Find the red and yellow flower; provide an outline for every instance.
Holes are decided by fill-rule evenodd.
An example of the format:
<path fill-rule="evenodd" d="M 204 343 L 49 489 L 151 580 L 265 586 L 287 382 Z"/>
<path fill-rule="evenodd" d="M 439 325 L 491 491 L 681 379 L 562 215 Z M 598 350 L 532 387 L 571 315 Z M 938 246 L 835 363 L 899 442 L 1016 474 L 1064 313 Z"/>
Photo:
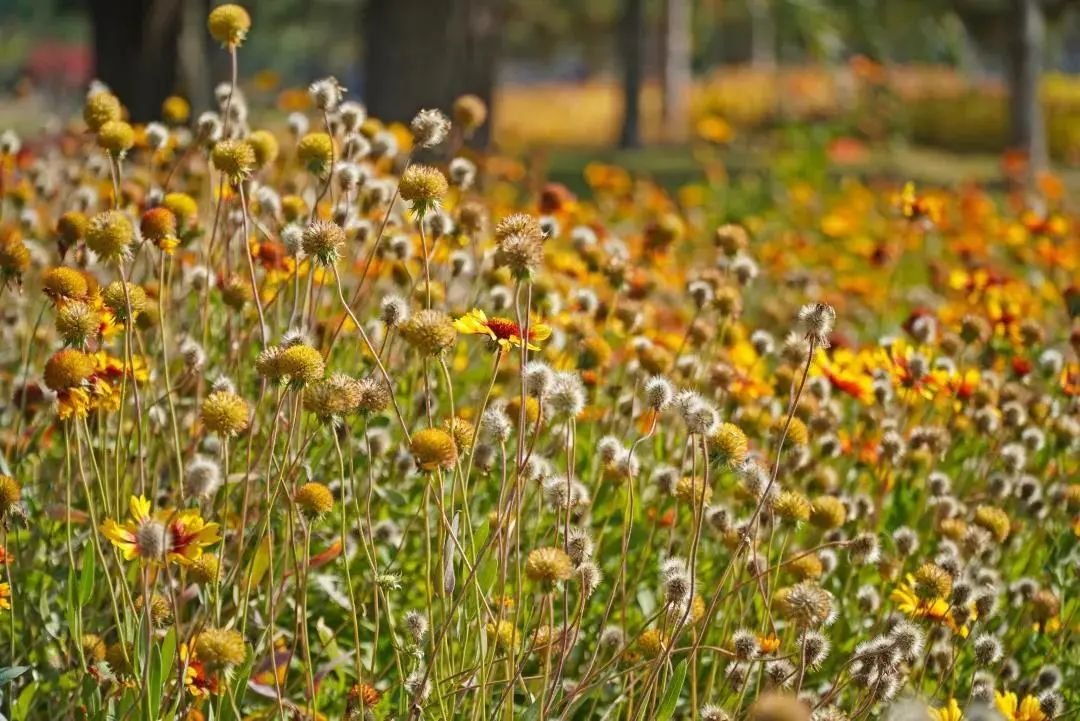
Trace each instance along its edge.
<path fill-rule="evenodd" d="M 113 519 L 107 519 L 100 527 L 102 534 L 120 550 L 126 561 L 138 558 L 151 563 L 158 563 L 170 561 L 185 565 L 200 557 L 204 548 L 220 540 L 217 523 L 206 523 L 195 509 L 180 510 L 164 509 L 151 514 L 151 503 L 143 496 L 132 496 L 130 503 L 130 520 L 122 526 Z"/>
<path fill-rule="evenodd" d="M 512 347 L 520 347 L 522 340 L 522 331 L 519 325 L 510 319 L 499 317 L 488 318 L 482 310 L 474 309 L 463 316 L 455 320 L 453 324 L 458 333 L 487 336 L 504 350 Z M 551 334 L 551 328 L 543 323 L 530 323 L 528 329 L 528 342 L 527 346 L 530 350 L 539 351 L 540 347 L 534 344 L 547 339 Z"/>

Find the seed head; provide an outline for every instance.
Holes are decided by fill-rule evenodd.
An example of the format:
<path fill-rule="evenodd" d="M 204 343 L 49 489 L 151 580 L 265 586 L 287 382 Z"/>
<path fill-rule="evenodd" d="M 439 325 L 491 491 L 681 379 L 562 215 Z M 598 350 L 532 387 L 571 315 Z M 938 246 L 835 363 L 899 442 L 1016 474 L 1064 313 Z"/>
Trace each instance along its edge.
<path fill-rule="evenodd" d="M 111 121 L 118 121 L 122 116 L 122 109 L 119 101 L 116 96 L 107 91 L 98 91 L 87 97 L 83 110 L 83 118 L 89 128 L 92 132 L 97 132 L 107 123 Z"/>
<path fill-rule="evenodd" d="M 410 124 L 416 144 L 421 147 L 430 148 L 440 145 L 446 138 L 450 129 L 450 121 L 442 112 L 436 109 L 426 109 L 418 112 Z"/>
<path fill-rule="evenodd" d="M 177 231 L 177 220 L 175 214 L 165 206 L 158 206 L 145 211 L 140 220 L 140 231 L 143 237 L 164 250 L 171 250 L 178 242 L 176 237 Z"/>
<path fill-rule="evenodd" d="M 185 485 L 188 493 L 201 498 L 210 498 L 214 496 L 222 484 L 221 469 L 217 462 L 205 456 L 198 456 L 185 468 Z"/>
<path fill-rule="evenodd" d="M 217 141 L 211 152 L 211 159 L 214 166 L 228 178 L 231 183 L 236 184 L 248 177 L 256 163 L 255 151 L 248 142 L 241 140 L 230 140 Z"/>
<path fill-rule="evenodd" d="M 937 598 L 949 598 L 953 585 L 952 577 L 941 567 L 933 563 L 923 563 L 915 573 L 914 591 L 918 597 L 924 600 L 931 600 Z"/>
<path fill-rule="evenodd" d="M 456 464 L 458 456 L 458 449 L 453 437 L 444 430 L 437 428 L 423 429 L 412 435 L 410 448 L 418 468 L 424 471 L 433 471 L 439 468 L 449 470 Z"/>
<path fill-rule="evenodd" d="M 147 298 L 146 293 L 141 286 L 117 280 L 110 283 L 102 290 L 102 302 L 112 313 L 118 321 L 125 323 L 137 317 L 147 307 Z"/>
<path fill-rule="evenodd" d="M 833 618 L 834 610 L 833 596 L 814 582 L 804 581 L 784 591 L 779 598 L 780 607 L 784 614 L 800 628 L 805 629 L 817 628 L 829 624 Z"/>
<path fill-rule="evenodd" d="M 12 477 L 5 475 L 0 475 L 0 520 L 5 519 L 12 510 L 19 503 L 21 496 L 21 488 L 18 482 Z"/>
<path fill-rule="evenodd" d="M 829 336 L 832 331 L 836 316 L 835 310 L 831 306 L 821 303 L 804 305 L 799 311 L 798 319 L 801 330 L 806 338 L 820 348 L 826 349 L 830 347 Z"/>
<path fill-rule="evenodd" d="M 391 403 L 391 393 L 385 382 L 369 377 L 357 381 L 357 410 L 364 413 L 377 413 L 386 408 Z"/>
<path fill-rule="evenodd" d="M 314 175 L 322 177 L 328 173 L 333 162 L 334 152 L 334 146 L 331 137 L 325 133 L 309 133 L 302 138 L 297 147 L 297 156 L 303 166 Z"/>
<path fill-rule="evenodd" d="M 482 125 L 487 117 L 487 105 L 480 97 L 470 94 L 460 95 L 455 101 L 452 108 L 454 121 L 463 131 L 466 135 L 470 134 Z"/>
<path fill-rule="evenodd" d="M 119 120 L 108 120 L 98 129 L 97 140 L 98 145 L 112 157 L 116 159 L 123 158 L 127 152 L 134 144 L 135 137 L 132 127 L 126 122 Z"/>
<path fill-rule="evenodd" d="M 96 337 L 100 327 L 101 319 L 98 313 L 89 305 L 78 300 L 65 303 L 57 310 L 56 324 L 57 330 L 68 346 L 83 347 L 88 340 Z"/>
<path fill-rule="evenodd" d="M 726 422 L 720 424 L 709 437 L 708 446 L 713 463 L 721 466 L 736 467 L 745 461 L 748 450 L 748 443 L 746 435 L 739 427 L 732 423 Z"/>
<path fill-rule="evenodd" d="M 92 357 L 81 351 L 73 349 L 63 349 L 52 355 L 46 363 L 44 370 L 44 380 L 47 387 L 55 391 L 60 391 L 81 386 L 93 373 L 95 369 L 95 364 Z"/>
<path fill-rule="evenodd" d="M 449 316 L 439 311 L 431 309 L 424 309 L 413 315 L 399 326 L 399 330 L 403 338 L 414 348 L 422 353 L 431 356 L 437 355 L 452 345 L 456 339 L 457 333 Z"/>
<path fill-rule="evenodd" d="M 308 517 L 318 517 L 327 513 L 333 508 L 333 494 L 324 484 L 316 482 L 309 482 L 302 485 L 295 493 L 294 500 L 301 511 Z"/>
<path fill-rule="evenodd" d="M 316 108 L 322 111 L 331 112 L 337 108 L 346 91 L 333 76 L 314 81 L 309 87 L 309 94 Z"/>
<path fill-rule="evenodd" d="M 87 227 L 85 238 L 86 245 L 104 261 L 117 261 L 126 257 L 129 244 L 133 241 L 134 231 L 132 224 L 124 214 L 118 211 L 111 210 L 99 213 L 92 217 Z"/>
<path fill-rule="evenodd" d="M 810 712 L 808 707 L 794 695 L 775 692 L 764 692 L 755 699 L 747 713 L 747 721 L 810 721 Z"/>
<path fill-rule="evenodd" d="M 235 4 L 225 4 L 214 8 L 208 15 L 207 25 L 211 37 L 225 47 L 232 49 L 239 47 L 243 42 L 251 26 L 251 20 L 249 14 L 242 6 Z"/>
<path fill-rule="evenodd" d="M 401 176 L 399 187 L 399 193 L 404 200 L 412 204 L 413 208 L 421 215 L 440 201 L 448 191 L 448 184 L 446 178 L 441 171 L 434 167 L 423 165 L 410 165 Z"/>
<path fill-rule="evenodd" d="M 208 430 L 227 437 L 236 435 L 247 428 L 249 411 L 247 402 L 232 391 L 214 391 L 204 400 L 201 412 L 201 418 L 204 425 Z"/>
<path fill-rule="evenodd" d="M 199 633 L 194 644 L 196 656 L 211 669 L 224 669 L 233 667 L 242 663 L 247 655 L 247 647 L 242 635 L 235 629 L 208 628 Z"/>
<path fill-rule="evenodd" d="M 304 408 L 313 413 L 324 422 L 334 422 L 358 409 L 361 401 L 361 392 L 358 381 L 344 374 L 336 373 L 326 379 L 307 386 L 304 391 Z"/>
<path fill-rule="evenodd" d="M 525 567 L 526 576 L 548 588 L 558 581 L 568 580 L 573 574 L 573 564 L 569 555 L 561 549 L 553 547 L 543 547 L 530 552 L 527 557 Z"/>
<path fill-rule="evenodd" d="M 307 226 L 303 232 L 301 247 L 304 252 L 325 267 L 335 265 L 340 255 L 340 251 L 346 240 L 345 230 L 334 222 L 317 219 Z"/>

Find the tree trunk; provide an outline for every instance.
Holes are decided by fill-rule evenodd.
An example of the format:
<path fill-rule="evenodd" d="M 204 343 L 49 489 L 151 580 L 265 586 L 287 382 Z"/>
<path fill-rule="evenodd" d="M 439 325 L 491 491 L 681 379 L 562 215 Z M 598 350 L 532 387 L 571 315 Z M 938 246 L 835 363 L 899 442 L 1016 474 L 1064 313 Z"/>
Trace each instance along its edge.
<path fill-rule="evenodd" d="M 623 94 L 624 102 L 622 126 L 619 143 L 621 148 L 632 148 L 641 146 L 641 105 L 640 98 L 644 72 L 644 46 L 645 24 L 643 0 L 624 0 L 624 9 L 621 25 L 621 54 L 623 77 Z"/>
<path fill-rule="evenodd" d="M 751 63 L 753 67 L 760 69 L 771 69 L 777 66 L 776 47 L 776 29 L 770 6 L 770 0 L 749 0 L 748 7 L 750 16 L 751 36 Z"/>
<path fill-rule="evenodd" d="M 663 66 L 663 95 L 662 110 L 666 138 L 671 142 L 685 139 L 689 118 L 688 110 L 692 85 L 691 50 L 692 42 L 691 9 L 689 0 L 667 0 L 665 10 Z"/>
<path fill-rule="evenodd" d="M 364 99 L 371 113 L 382 120 L 407 122 L 420 110 L 426 108 L 448 109 L 459 95 L 470 93 L 483 98 L 491 111 L 496 77 L 499 48 L 498 35 L 504 0 L 370 0 L 363 18 L 366 46 Z M 476 135 L 474 142 L 486 142 L 490 132 L 490 120 Z"/>
<path fill-rule="evenodd" d="M 106 83 L 126 106 L 133 121 L 144 122 L 159 117 L 162 100 L 175 91 L 183 4 L 182 0 L 91 0 L 90 4 L 95 52 L 95 71 L 99 79 Z"/>
<path fill-rule="evenodd" d="M 1008 62 L 1009 105 L 1010 109 L 1010 141 L 1012 148 L 1021 152 L 1026 156 L 1030 177 L 1047 166 L 1046 132 L 1039 91 L 1042 67 L 1045 32 L 1045 21 L 1038 0 L 1012 0 L 1012 20 L 1009 43 Z"/>

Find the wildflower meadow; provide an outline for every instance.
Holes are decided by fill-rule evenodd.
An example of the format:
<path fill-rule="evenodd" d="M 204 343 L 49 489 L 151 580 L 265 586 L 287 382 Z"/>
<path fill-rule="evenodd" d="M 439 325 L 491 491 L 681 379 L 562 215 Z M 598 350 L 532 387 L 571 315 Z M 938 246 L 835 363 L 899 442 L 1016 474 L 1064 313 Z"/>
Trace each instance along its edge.
<path fill-rule="evenodd" d="M 470 94 L 402 123 L 383 123 L 333 77 L 311 83 L 309 109 L 271 123 L 242 89 L 244 41 L 260 28 L 239 5 L 218 5 L 204 25 L 233 78 L 216 89 L 216 110 L 197 115 L 182 97 L 167 98 L 156 122 L 134 123 L 108 87 L 92 86 L 79 115 L 39 135 L 0 135 L 0 715 L 7 720 L 184 721 L 427 719 L 783 721 L 1048 721 L 1080 718 L 1080 219 L 1066 186 L 1047 173 L 1028 189 L 831 178 L 764 185 L 727 178 L 707 142 L 694 157 L 705 179 L 669 188 L 615 164 L 589 163 L 581 190 L 538 177 L 522 159 L 479 152 L 466 142 L 488 122 L 485 102 Z"/>

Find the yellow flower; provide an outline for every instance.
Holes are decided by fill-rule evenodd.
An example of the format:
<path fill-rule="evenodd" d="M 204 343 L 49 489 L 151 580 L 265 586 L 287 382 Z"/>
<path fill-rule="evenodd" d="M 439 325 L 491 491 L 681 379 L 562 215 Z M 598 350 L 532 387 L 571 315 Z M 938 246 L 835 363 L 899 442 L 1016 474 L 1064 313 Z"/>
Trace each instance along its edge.
<path fill-rule="evenodd" d="M 0 582 L 0 610 L 10 609 L 11 605 L 10 601 L 11 593 L 10 585 L 6 582 Z"/>
<path fill-rule="evenodd" d="M 138 558 L 155 563 L 171 561 L 187 565 L 202 555 L 203 548 L 220 540 L 217 523 L 206 523 L 195 509 L 181 510 L 167 509 L 151 514 L 151 503 L 143 496 L 132 496 L 130 502 L 130 519 L 124 526 L 108 518 L 100 527 L 102 534 L 120 550 L 126 560 Z"/>
<path fill-rule="evenodd" d="M 915 591 L 916 581 L 912 574 L 907 574 L 905 582 L 901 582 L 890 594 L 890 599 L 896 602 L 900 611 L 913 618 L 926 618 L 946 625 L 955 633 L 963 638 L 967 638 L 969 631 L 968 626 L 958 624 L 951 610 L 949 602 L 940 596 L 922 600 Z M 977 615 L 973 603 L 968 609 L 970 618 L 975 619 Z"/>
<path fill-rule="evenodd" d="M 963 714 L 959 707 L 958 702 L 954 699 L 950 698 L 946 706 L 938 709 L 929 709 L 931 717 L 936 721 L 961 721 Z"/>
<path fill-rule="evenodd" d="M 463 316 L 454 321 L 454 326 L 457 331 L 464 334 L 486 335 L 504 350 L 508 350 L 511 346 L 520 347 L 522 340 L 522 331 L 518 324 L 511 320 L 499 317 L 488 318 L 482 310 L 474 309 Z M 543 323 L 534 323 L 529 325 L 528 334 L 528 348 L 537 352 L 541 349 L 533 342 L 546 340 L 551 334 L 551 328 Z"/>
<path fill-rule="evenodd" d="M 995 705 L 998 711 L 1005 717 L 1006 721 L 1043 721 L 1047 718 L 1041 709 L 1037 698 L 1031 695 L 1026 695 L 1022 702 L 1018 702 L 1018 696 L 1013 692 L 1002 693 L 995 691 Z"/>
<path fill-rule="evenodd" d="M 898 609 L 910 617 L 921 618 L 926 617 L 935 620 L 942 620 L 948 615 L 949 605 L 945 599 L 939 597 L 923 600 L 915 593 L 915 578 L 908 573 L 906 582 L 901 583 L 890 593 L 890 599 L 898 603 Z"/>

